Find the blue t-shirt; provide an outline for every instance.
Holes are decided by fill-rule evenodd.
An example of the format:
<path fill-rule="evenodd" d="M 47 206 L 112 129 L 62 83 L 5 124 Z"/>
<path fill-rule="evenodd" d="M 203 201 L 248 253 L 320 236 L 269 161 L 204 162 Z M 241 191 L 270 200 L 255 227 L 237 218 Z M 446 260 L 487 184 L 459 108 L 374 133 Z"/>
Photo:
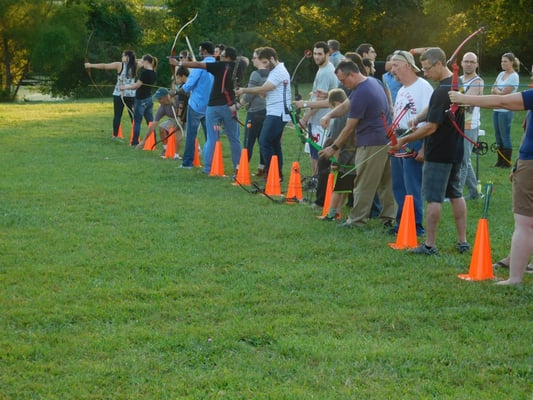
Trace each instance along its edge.
<path fill-rule="evenodd" d="M 368 78 L 358 85 L 350 94 L 350 110 L 347 118 L 360 119 L 356 129 L 356 147 L 369 146 L 376 146 L 388 144 L 385 127 L 386 123 L 386 119 L 389 114 L 389 106 L 387 97 L 383 88 L 377 80 L 372 78 Z"/>
<path fill-rule="evenodd" d="M 524 160 L 533 160 L 533 112 L 530 110 L 533 110 L 533 89 L 521 92 L 524 104 L 524 109 L 529 111 L 526 118 L 526 128 L 524 138 L 521 146 L 519 152 L 519 159 Z"/>

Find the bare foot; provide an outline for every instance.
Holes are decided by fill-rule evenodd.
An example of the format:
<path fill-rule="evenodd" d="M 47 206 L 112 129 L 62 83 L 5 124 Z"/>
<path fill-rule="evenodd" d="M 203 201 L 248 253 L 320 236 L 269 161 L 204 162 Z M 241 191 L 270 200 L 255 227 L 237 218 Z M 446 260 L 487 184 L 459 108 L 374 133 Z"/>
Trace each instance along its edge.
<path fill-rule="evenodd" d="M 509 285 L 517 285 L 521 283 L 521 281 L 519 281 L 508 279 L 509 280 L 501 281 L 500 281 L 495 284 L 504 286 Z"/>

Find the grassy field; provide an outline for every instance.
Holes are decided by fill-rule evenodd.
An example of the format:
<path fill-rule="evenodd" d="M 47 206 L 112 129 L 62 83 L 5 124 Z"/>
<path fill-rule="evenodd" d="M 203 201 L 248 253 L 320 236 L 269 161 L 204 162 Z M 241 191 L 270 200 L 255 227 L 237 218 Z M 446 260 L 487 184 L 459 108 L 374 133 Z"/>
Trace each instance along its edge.
<path fill-rule="evenodd" d="M 0 309 L 0 399 L 533 399 L 533 276 L 529 275 L 519 287 L 498 287 L 492 281 L 466 282 L 456 276 L 468 271 L 471 255 L 455 252 L 455 230 L 449 204 L 445 204 L 437 240 L 441 255 L 421 258 L 388 248 L 387 243 L 395 240 L 374 220 L 363 230 L 345 230 L 317 219 L 318 212 L 307 205 L 277 204 L 232 185 L 229 178 L 208 178 L 196 170 L 180 170 L 176 162 L 159 158 L 159 152 L 138 151 L 111 139 L 112 102 L 108 100 L 0 105 Z M 513 227 L 510 184 L 505 170 L 493 168 L 494 153 L 479 158 L 481 181 L 495 184 L 488 218 L 493 259 L 506 256 Z M 287 128 L 284 140 L 286 178 L 292 161 L 300 161 L 305 176 L 310 166 L 293 131 Z M 468 202 L 468 239 L 473 244 L 483 202 Z M 523 113 L 516 113 L 513 131 L 515 151 L 519 142 Z M 482 114 L 489 144 L 493 142 L 489 111 Z M 223 138 L 226 172 L 231 173 L 228 142 Z M 499 270 L 498 277 L 505 278 L 508 272 Z M 249 168 L 255 171 L 256 155 Z"/>

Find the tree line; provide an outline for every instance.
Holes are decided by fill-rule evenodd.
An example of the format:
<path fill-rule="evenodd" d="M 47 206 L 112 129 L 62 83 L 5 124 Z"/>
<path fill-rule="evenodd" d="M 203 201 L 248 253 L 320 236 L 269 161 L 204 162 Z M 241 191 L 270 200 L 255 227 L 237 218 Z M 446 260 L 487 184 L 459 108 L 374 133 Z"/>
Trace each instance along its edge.
<path fill-rule="evenodd" d="M 352 51 L 362 42 L 373 43 L 382 61 L 391 51 L 416 47 L 438 46 L 443 48 L 449 56 L 463 39 L 481 26 L 486 26 L 486 32 L 465 45 L 464 51 L 474 51 L 479 55 L 482 72 L 494 73 L 498 71 L 502 54 L 511 50 L 521 61 L 524 75 L 533 62 L 530 26 L 533 5 L 527 0 L 446 0 L 331 0 L 327 1 L 275 0 L 232 1 L 224 0 L 170 0 L 152 1 L 150 8 L 141 0 L 0 0 L 0 98 L 13 101 L 20 85 L 25 82 L 40 82 L 39 77 L 46 77 L 46 83 L 40 90 L 51 94 L 81 97 L 99 95 L 93 84 L 113 84 L 115 77 L 108 72 L 92 70 L 90 77 L 83 67 L 85 59 L 94 62 L 109 62 L 119 60 L 123 49 L 132 49 L 140 56 L 148 52 L 160 59 L 158 84 L 169 85 L 170 69 L 166 65 L 171 46 L 180 27 L 198 12 L 198 18 L 185 31 L 194 46 L 204 40 L 233 45 L 242 55 L 249 56 L 254 48 L 267 45 L 277 49 L 281 58 L 291 71 L 305 51 L 319 40 L 337 39 L 341 44 L 341 52 Z M 299 81 L 312 81 L 315 66 L 309 61 L 299 72 Z M 182 35 L 177 42 L 178 49 L 184 49 L 186 44 Z"/>

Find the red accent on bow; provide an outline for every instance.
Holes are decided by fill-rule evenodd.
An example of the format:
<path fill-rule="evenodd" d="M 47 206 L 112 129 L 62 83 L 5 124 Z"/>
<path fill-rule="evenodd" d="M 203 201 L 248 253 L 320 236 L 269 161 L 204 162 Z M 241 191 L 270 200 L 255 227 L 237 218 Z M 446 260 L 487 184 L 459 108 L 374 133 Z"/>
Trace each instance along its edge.
<path fill-rule="evenodd" d="M 447 65 L 452 68 L 453 76 L 452 74 L 451 91 L 459 91 L 459 66 L 457 62 L 459 52 L 464 46 L 468 42 L 473 38 L 479 34 L 485 32 L 486 28 L 483 26 L 478 29 L 469 35 L 456 49 L 450 58 L 447 62 Z M 447 113 L 450 120 L 452 124 L 460 135 L 464 138 L 470 142 L 476 147 L 478 146 L 478 143 L 474 141 L 467 136 L 465 134 L 458 125 L 455 120 L 456 114 L 459 108 L 458 104 L 452 103 Z"/>
<path fill-rule="evenodd" d="M 486 27 L 481 27 L 468 36 L 456 49 L 448 61 L 447 60 L 447 65 L 452 68 L 453 75 L 452 76 L 451 90 L 458 91 L 459 87 L 459 73 L 460 69 L 457 61 L 459 53 L 466 43 L 479 34 L 484 32 L 486 29 Z M 455 116 L 458 109 L 458 104 L 452 103 L 450 107 L 450 112 Z"/>

